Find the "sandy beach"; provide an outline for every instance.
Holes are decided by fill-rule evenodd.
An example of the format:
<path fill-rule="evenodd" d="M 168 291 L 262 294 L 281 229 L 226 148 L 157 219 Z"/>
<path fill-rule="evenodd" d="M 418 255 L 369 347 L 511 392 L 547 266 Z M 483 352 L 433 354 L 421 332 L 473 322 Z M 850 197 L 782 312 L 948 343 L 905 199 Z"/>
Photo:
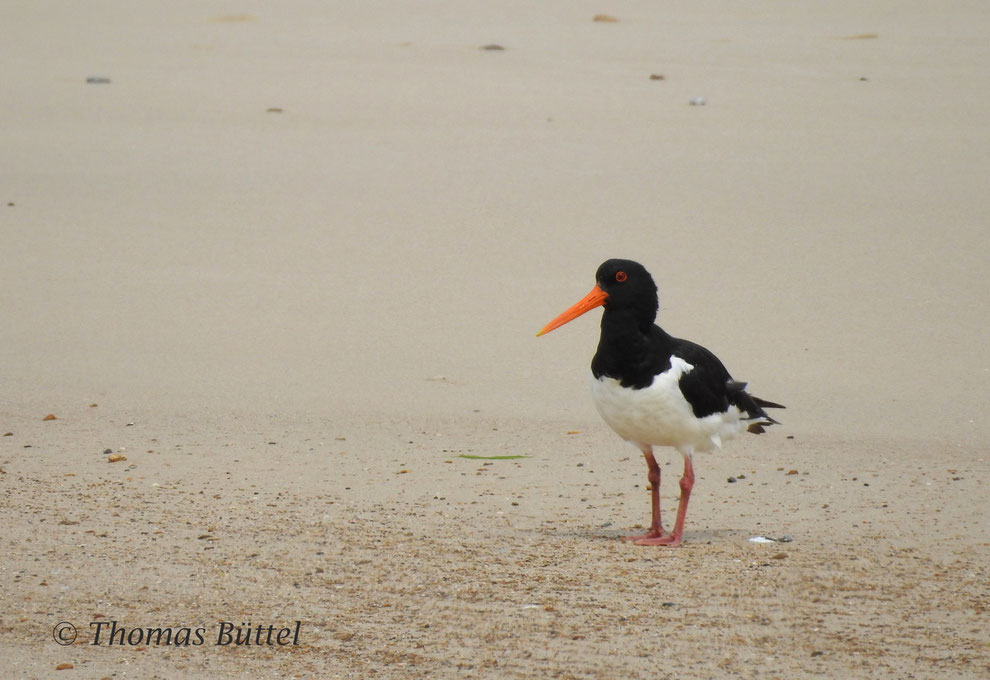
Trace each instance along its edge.
<path fill-rule="evenodd" d="M 985 4 L 753 2 L 334 3 L 296 0 L 275 4 L 180 1 L 157 5 L 99 2 L 7 3 L 0 8 L 0 378 L 0 674 L 5 678 L 984 678 L 990 676 L 990 516 L 988 512 L 990 268 L 990 104 Z M 787 405 L 779 426 L 695 458 L 696 482 L 682 547 L 646 549 L 619 539 L 650 521 L 643 457 L 602 423 L 588 395 L 588 367 L 599 336 L 596 312 L 538 339 L 535 332 L 591 288 L 598 263 L 615 256 L 641 261 L 660 284 L 660 326 L 710 347 L 755 394 Z M 680 455 L 660 450 L 665 509 L 677 502 Z"/>

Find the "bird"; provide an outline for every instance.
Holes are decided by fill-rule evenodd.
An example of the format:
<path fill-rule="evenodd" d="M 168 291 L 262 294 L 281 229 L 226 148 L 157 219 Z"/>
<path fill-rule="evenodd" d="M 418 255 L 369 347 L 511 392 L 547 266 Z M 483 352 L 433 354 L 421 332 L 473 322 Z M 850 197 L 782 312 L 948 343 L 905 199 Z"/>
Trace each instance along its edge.
<path fill-rule="evenodd" d="M 601 417 L 620 437 L 637 447 L 645 457 L 651 491 L 651 523 L 648 533 L 623 538 L 636 544 L 676 546 L 682 543 L 685 516 L 694 480 L 693 453 L 712 451 L 744 430 L 760 435 L 768 425 L 779 424 L 764 409 L 786 407 L 748 394 L 746 382 L 734 380 L 717 356 L 699 344 L 672 336 L 655 323 L 659 308 L 658 289 L 651 274 L 639 263 L 624 259 L 608 259 L 597 269 L 595 287 L 583 298 L 551 321 L 536 335 L 541 336 L 598 307 L 602 307 L 600 342 L 591 363 L 591 397 Z M 673 529 L 668 533 L 661 522 L 660 501 L 661 472 L 653 452 L 654 447 L 673 447 L 683 456 L 684 470 L 679 483 L 681 493 Z"/>

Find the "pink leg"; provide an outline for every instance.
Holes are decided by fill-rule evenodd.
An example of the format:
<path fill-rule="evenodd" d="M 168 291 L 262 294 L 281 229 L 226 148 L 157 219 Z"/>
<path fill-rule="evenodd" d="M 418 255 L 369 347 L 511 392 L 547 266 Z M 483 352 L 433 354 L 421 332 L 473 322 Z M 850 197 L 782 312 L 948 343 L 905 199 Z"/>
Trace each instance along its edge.
<path fill-rule="evenodd" d="M 648 535 L 635 541 L 636 545 L 663 545 L 676 546 L 681 544 L 684 523 L 688 502 L 694 482 L 694 477 L 692 459 L 690 454 L 684 454 L 684 460 L 685 464 L 684 473 L 680 481 L 681 492 L 675 524 L 671 534 L 652 537 Z"/>
<path fill-rule="evenodd" d="M 652 518 L 650 529 L 648 533 L 641 535 L 624 537 L 623 540 L 639 542 L 640 540 L 661 538 L 667 535 L 661 524 L 660 501 L 660 490 L 661 474 L 660 469 L 653 455 L 651 447 L 643 450 L 644 457 L 648 466 L 648 479 L 651 485 L 651 496 Z"/>

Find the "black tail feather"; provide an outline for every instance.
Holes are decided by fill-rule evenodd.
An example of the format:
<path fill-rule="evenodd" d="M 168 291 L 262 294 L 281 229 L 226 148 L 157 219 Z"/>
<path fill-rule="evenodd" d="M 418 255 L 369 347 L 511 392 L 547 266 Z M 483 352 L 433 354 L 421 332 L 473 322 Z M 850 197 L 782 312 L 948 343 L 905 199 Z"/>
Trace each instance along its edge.
<path fill-rule="evenodd" d="M 780 423 L 765 413 L 764 408 L 786 408 L 785 406 L 756 397 L 745 392 L 746 383 L 729 379 L 726 384 L 729 401 L 741 409 L 746 414 L 747 419 L 757 421 L 750 424 L 747 430 L 752 433 L 761 435 L 765 430 L 765 426 Z"/>
<path fill-rule="evenodd" d="M 763 408 L 773 408 L 786 409 L 786 406 L 782 405 L 762 399 L 758 397 L 752 396 L 753 401 L 759 406 Z"/>

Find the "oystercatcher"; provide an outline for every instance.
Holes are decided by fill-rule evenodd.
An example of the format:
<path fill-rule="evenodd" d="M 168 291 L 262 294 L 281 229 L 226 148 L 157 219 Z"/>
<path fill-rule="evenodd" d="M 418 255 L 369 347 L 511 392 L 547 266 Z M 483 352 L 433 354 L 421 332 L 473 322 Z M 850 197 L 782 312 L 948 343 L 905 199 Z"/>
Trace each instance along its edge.
<path fill-rule="evenodd" d="M 638 262 L 612 258 L 601 265 L 596 274 L 596 285 L 586 296 L 540 330 L 538 337 L 597 307 L 603 307 L 599 345 L 591 364 L 593 401 L 602 418 L 620 436 L 640 449 L 646 460 L 651 491 L 652 521 L 648 533 L 624 538 L 640 545 L 680 545 L 685 516 L 694 477 L 692 458 L 695 451 L 709 452 L 744 429 L 758 434 L 775 421 L 763 409 L 785 407 L 753 396 L 744 391 L 748 384 L 733 380 L 721 361 L 709 350 L 693 342 L 672 337 L 654 323 L 658 310 L 658 290 L 651 275 Z M 662 473 L 652 453 L 655 446 L 674 446 L 684 457 L 684 472 L 680 482 L 681 495 L 673 531 L 667 534 L 661 523 L 659 491 Z"/>

